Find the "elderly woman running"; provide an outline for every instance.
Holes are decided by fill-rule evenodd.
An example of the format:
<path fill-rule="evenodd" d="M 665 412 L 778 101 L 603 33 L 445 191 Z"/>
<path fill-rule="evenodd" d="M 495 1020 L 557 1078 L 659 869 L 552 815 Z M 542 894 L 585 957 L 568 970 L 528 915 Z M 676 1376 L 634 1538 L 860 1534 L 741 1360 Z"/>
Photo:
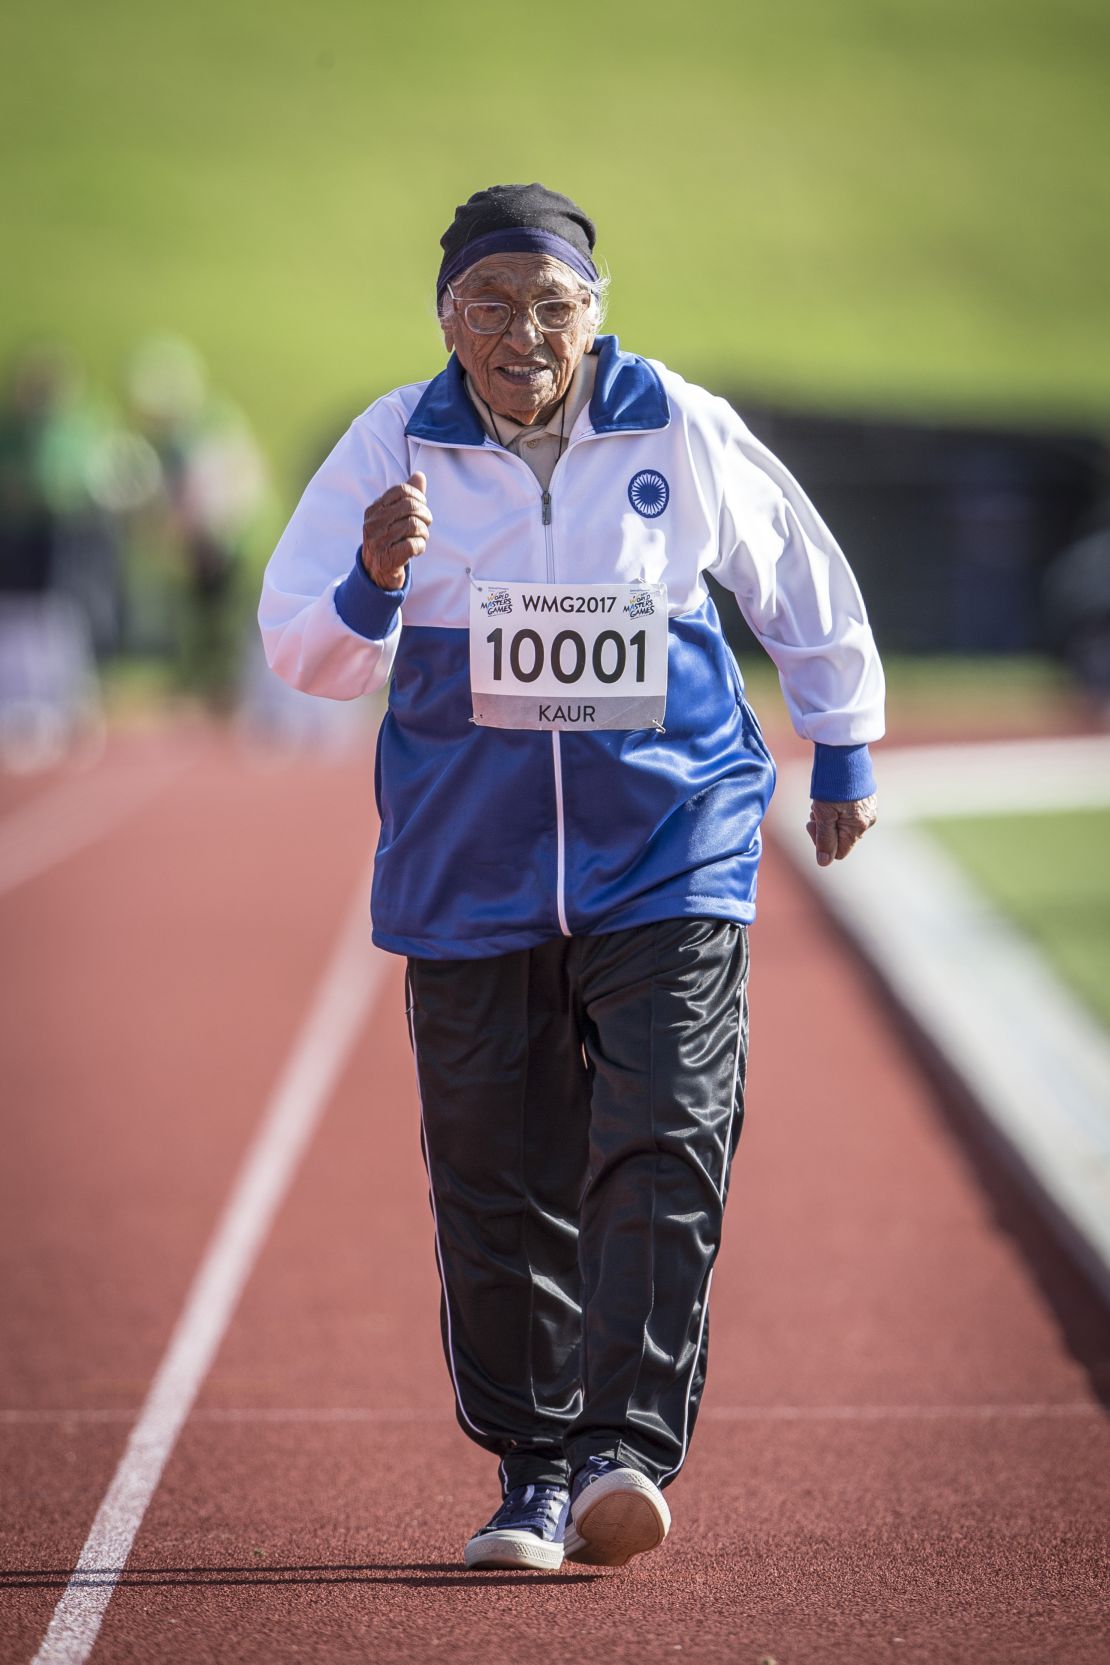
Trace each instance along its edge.
<path fill-rule="evenodd" d="M 686 1458 L 705 1378 L 710 1284 L 742 1113 L 747 1041 L 748 931 L 774 768 L 705 582 L 709 573 L 729 589 L 778 671 L 794 727 L 815 746 L 809 828 L 820 864 L 845 857 L 876 816 L 868 744 L 882 735 L 883 677 L 859 591 L 838 546 L 794 480 L 725 402 L 600 332 L 603 296 L 591 219 L 567 197 L 536 184 L 489 187 L 459 207 L 445 237 L 436 293 L 449 362 L 438 376 L 391 391 L 358 417 L 308 487 L 267 569 L 259 618 L 271 667 L 296 687 L 341 700 L 390 688 L 376 753 L 380 826 L 371 902 L 373 942 L 407 958 L 407 1001 L 442 1293 L 442 1336 L 463 1430 L 498 1458 L 502 1503 L 465 1546 L 467 1566 L 555 1569 L 565 1560 L 616 1566 L 664 1541 L 671 1519 L 663 1493 Z"/>

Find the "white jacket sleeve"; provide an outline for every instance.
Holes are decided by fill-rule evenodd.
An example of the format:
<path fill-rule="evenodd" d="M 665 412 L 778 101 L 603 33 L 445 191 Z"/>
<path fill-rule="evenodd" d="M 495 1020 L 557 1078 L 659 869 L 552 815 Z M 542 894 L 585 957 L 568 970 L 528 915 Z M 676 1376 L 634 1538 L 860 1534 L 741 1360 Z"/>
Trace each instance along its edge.
<path fill-rule="evenodd" d="M 800 736 L 823 746 L 852 747 L 879 739 L 884 733 L 884 676 L 860 591 L 843 553 L 794 478 L 729 409 L 723 454 L 717 460 L 723 476 L 719 556 L 709 571 L 734 594 L 747 623 L 775 664 L 794 729 Z"/>
<path fill-rule="evenodd" d="M 359 562 L 364 509 L 392 485 L 403 483 L 409 475 L 400 426 L 391 446 L 375 432 L 374 416 L 384 408 L 382 402 L 353 424 L 311 480 L 266 568 L 258 617 L 268 664 L 283 680 L 305 692 L 346 700 L 381 689 L 389 678 L 400 634 L 400 605 L 406 591 L 388 592 L 376 588 Z"/>

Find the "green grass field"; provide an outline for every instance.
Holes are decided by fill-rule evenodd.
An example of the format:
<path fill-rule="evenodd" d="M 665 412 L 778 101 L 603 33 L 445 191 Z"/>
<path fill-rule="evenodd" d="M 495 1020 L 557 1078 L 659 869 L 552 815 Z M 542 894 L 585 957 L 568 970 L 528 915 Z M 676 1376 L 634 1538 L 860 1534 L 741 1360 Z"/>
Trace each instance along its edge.
<path fill-rule="evenodd" d="M 934 0 L 781 0 L 778 6 L 575 0 L 527 11 L 478 0 L 383 7 L 360 0 L 202 0 L 172 9 L 134 0 L 10 0 L 5 10 L 0 131 L 5 259 L 0 270 L 0 359 L 31 334 L 61 336 L 101 380 L 112 383 L 140 333 L 169 327 L 191 336 L 255 422 L 287 487 L 300 482 L 324 438 L 380 390 L 434 372 L 443 360 L 429 299 L 441 232 L 458 200 L 493 180 L 540 178 L 577 196 L 595 216 L 614 282 L 610 323 L 628 344 L 714 386 L 812 404 L 1087 421 L 1110 419 L 1110 97 L 1110 11 L 1102 0 Z"/>
<path fill-rule="evenodd" d="M 986 894 L 1019 924 L 1048 958 L 1059 974 L 1110 1028 L 1110 810 L 1077 811 L 953 819 L 927 822 L 928 830 L 965 869 Z"/>

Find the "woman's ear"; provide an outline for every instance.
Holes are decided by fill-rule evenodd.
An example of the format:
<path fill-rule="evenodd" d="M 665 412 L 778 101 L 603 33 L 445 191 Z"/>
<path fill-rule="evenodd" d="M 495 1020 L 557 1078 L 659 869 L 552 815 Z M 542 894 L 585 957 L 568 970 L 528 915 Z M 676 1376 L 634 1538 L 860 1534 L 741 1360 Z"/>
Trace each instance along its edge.
<path fill-rule="evenodd" d="M 595 295 L 591 303 L 590 310 L 593 316 L 589 328 L 585 353 L 591 352 L 601 327 L 601 307 L 599 298 Z"/>

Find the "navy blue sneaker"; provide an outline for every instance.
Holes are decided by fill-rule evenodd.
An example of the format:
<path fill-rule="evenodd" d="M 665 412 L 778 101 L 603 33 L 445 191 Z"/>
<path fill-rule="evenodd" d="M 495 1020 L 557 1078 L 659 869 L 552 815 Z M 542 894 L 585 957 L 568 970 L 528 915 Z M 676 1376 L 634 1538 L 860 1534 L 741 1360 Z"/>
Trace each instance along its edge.
<path fill-rule="evenodd" d="M 564 1559 L 590 1565 L 623 1566 L 635 1555 L 655 1548 L 662 1543 L 670 1528 L 670 1511 L 662 1493 L 646 1475 L 613 1459 L 595 1456 L 588 1459 L 572 1478 L 570 1517 L 564 1536 Z"/>
<path fill-rule="evenodd" d="M 503 1502 L 486 1526 L 482 1527 L 467 1543 L 464 1556 L 466 1568 L 513 1569 L 556 1571 L 563 1562 L 563 1538 L 569 1504 L 567 1487 L 551 1484 L 517 1486 L 508 1491 Z"/>

